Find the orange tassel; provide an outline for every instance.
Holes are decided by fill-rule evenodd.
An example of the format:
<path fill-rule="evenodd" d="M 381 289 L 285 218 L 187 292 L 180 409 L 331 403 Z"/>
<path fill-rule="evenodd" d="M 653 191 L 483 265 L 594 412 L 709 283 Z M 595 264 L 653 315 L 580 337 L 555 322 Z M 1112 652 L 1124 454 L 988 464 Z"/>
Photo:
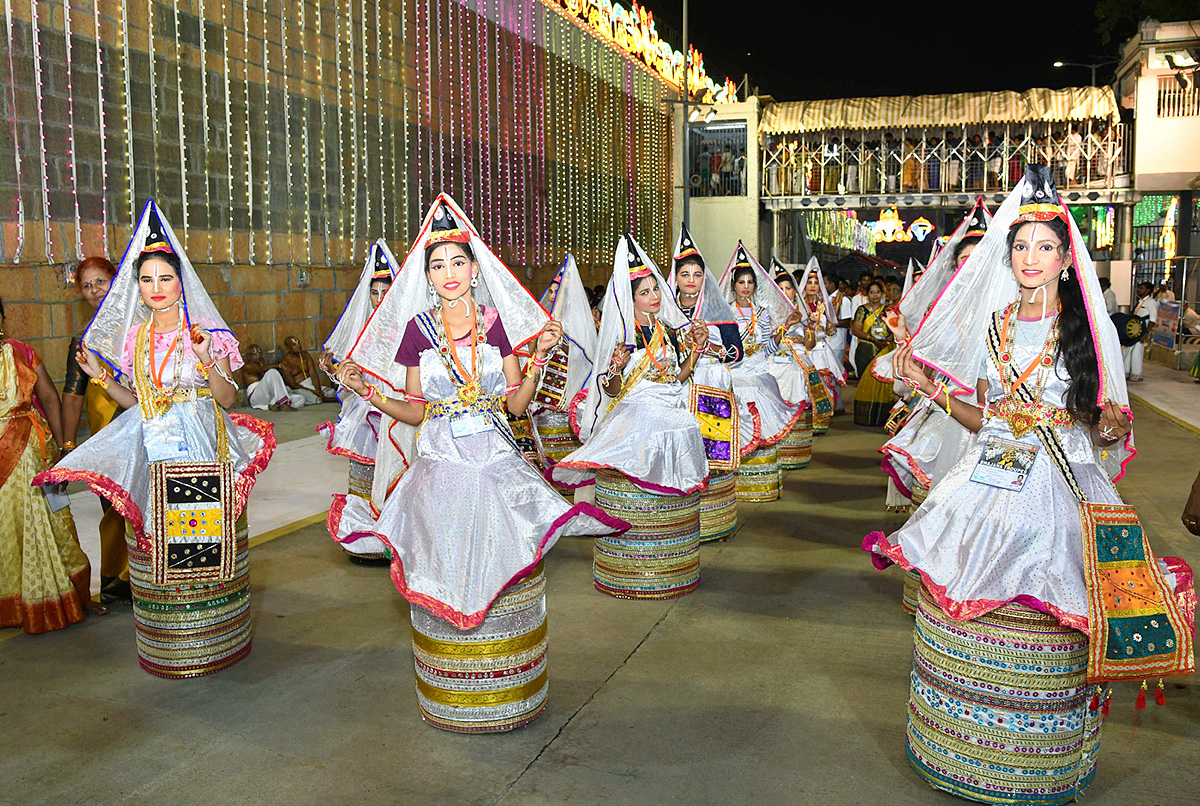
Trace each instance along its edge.
<path fill-rule="evenodd" d="M 1155 694 L 1156 705 L 1161 706 L 1165 705 L 1165 692 L 1162 678 L 1158 682 Z"/>
<path fill-rule="evenodd" d="M 1110 709 L 1111 694 L 1111 690 L 1106 693 L 1102 708 L 1102 715 L 1106 717 L 1109 713 Z"/>
<path fill-rule="evenodd" d="M 1092 698 L 1088 709 L 1092 712 L 1096 712 L 1100 707 L 1100 691 L 1098 687 Z"/>
<path fill-rule="evenodd" d="M 1147 685 L 1144 680 L 1135 702 L 1135 707 L 1140 710 L 1146 708 L 1146 697 Z"/>

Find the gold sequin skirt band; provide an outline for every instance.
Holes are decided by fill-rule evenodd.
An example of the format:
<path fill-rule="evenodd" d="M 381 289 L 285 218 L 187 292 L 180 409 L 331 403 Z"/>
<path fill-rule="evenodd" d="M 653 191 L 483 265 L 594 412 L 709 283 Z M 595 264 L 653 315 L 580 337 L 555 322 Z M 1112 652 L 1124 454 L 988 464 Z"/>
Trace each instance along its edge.
<path fill-rule="evenodd" d="M 806 408 L 791 430 L 779 443 L 780 461 L 781 469 L 785 471 L 799 469 L 806 467 L 811 463 L 813 438 L 813 417 L 811 408 Z"/>
<path fill-rule="evenodd" d="M 652 493 L 636 486 L 620 472 L 601 468 L 596 475 L 596 504 L 607 513 L 631 524 L 631 528 L 620 537 L 608 536 L 596 538 L 593 544 L 594 586 L 598 591 L 617 598 L 636 599 L 665 599 L 685 595 L 697 589 L 700 583 L 700 492 L 678 495 Z"/>
<path fill-rule="evenodd" d="M 464 733 L 488 733 L 512 730 L 531 722 L 544 708 L 548 690 L 546 658 L 547 632 L 544 572 L 540 563 L 529 576 L 504 590 L 493 603 L 481 625 L 465 632 L 418 606 L 411 606 L 412 638 L 418 703 L 423 719 L 432 726 L 448 731 Z"/>
<path fill-rule="evenodd" d="M 236 521 L 234 572 L 233 579 L 222 582 L 156 585 L 153 581 L 153 559 L 149 552 L 140 550 L 130 526 L 126 523 L 126 537 L 139 663 L 146 672 L 163 678 L 189 678 L 212 674 L 235 664 L 249 653 L 251 646 L 250 590 L 248 571 L 248 531 L 247 518 L 245 512 Z"/>
<path fill-rule="evenodd" d="M 734 534 L 737 528 L 736 470 L 722 475 L 710 475 L 707 488 L 700 493 L 699 510 L 700 532 L 700 543 L 726 538 Z"/>
<path fill-rule="evenodd" d="M 738 501 L 753 502 L 768 502 L 777 500 L 780 496 L 781 483 L 780 482 L 779 447 L 777 444 L 756 449 L 742 458 L 737 474 L 736 494 Z"/>

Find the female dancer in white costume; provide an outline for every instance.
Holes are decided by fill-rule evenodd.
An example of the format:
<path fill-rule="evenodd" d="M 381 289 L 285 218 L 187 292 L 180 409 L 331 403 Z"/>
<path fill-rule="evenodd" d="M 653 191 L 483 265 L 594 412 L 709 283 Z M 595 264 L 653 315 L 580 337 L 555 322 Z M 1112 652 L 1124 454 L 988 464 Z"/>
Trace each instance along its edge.
<path fill-rule="evenodd" d="M 757 416 L 754 421 L 754 449 L 775 445 L 789 433 L 801 415 L 804 401 L 791 406 L 785 399 L 776 380 L 768 370 L 768 358 L 780 350 L 783 336 L 787 329 L 800 322 L 800 315 L 775 283 L 739 242 L 719 282 L 722 293 L 733 306 L 744 348 L 744 358 L 731 366 L 736 395 L 746 399 Z"/>
<path fill-rule="evenodd" d="M 342 389 L 338 394 L 342 409 L 336 422 L 325 422 L 316 429 L 327 437 L 326 451 L 349 459 L 350 494 L 370 501 L 381 428 L 381 412 L 358 395 Z M 333 376 L 338 364 L 345 359 L 372 312 L 381 304 L 398 270 L 398 264 L 385 242 L 381 239 L 370 248 L 367 260 L 355 290 L 329 338 L 325 341 L 320 362 L 322 369 Z M 357 562 L 373 564 L 389 562 L 390 556 L 383 542 L 371 536 L 363 536 L 352 542 L 344 542 L 348 535 L 331 531 L 331 537 L 338 543 L 349 558 Z"/>
<path fill-rule="evenodd" d="M 1110 479 L 1135 454 L 1119 345 L 1105 310 L 1095 270 L 1076 227 L 1054 189 L 1049 167 L 1032 168 L 1001 208 L 971 258 L 952 279 L 910 341 L 896 351 L 896 374 L 978 436 L 975 445 L 951 468 L 904 527 L 888 537 L 877 531 L 863 540 L 879 566 L 894 562 L 922 577 L 909 710 L 908 751 L 912 765 L 932 786 L 988 803 L 1066 803 L 1083 791 L 1094 776 L 1102 720 L 1099 690 L 1087 684 L 1097 670 L 1122 662 L 1126 652 L 1175 652 L 1181 671 L 1192 669 L 1191 618 L 1173 597 L 1194 600 L 1190 571 L 1182 561 L 1156 562 L 1138 533 L 1083 526 L 1091 518 L 1119 512 L 1121 500 Z M 1144 618 L 1123 601 L 1129 588 L 1103 588 L 1121 570 L 1098 571 L 1113 557 L 1095 555 L 1102 544 L 1139 569 L 1129 582 L 1138 603 L 1153 612 Z M 954 394 L 953 388 L 979 395 L 979 406 Z M 934 382 L 930 369 L 941 372 L 950 383 Z M 1098 643 L 1118 653 L 1091 652 Z"/>

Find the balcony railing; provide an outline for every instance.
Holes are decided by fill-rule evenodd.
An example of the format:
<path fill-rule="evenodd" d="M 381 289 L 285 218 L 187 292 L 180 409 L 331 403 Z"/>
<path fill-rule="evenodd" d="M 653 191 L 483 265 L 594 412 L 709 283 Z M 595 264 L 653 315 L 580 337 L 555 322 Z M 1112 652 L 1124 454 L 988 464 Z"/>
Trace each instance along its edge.
<path fill-rule="evenodd" d="M 1193 117 L 1200 116 L 1200 93 L 1195 84 L 1184 79 L 1184 86 L 1179 83 L 1174 74 L 1159 76 L 1156 103 L 1156 115 L 1160 118 Z"/>
<path fill-rule="evenodd" d="M 1127 187 L 1132 159 L 1131 131 L 1124 125 L 1092 120 L 1080 122 L 1045 122 L 942 128 L 883 130 L 841 130 L 765 136 L 762 151 L 762 193 L 764 197 L 916 192 L 921 193 L 1004 193 L 1012 190 L 1030 163 L 1052 164 L 1059 189 Z"/>

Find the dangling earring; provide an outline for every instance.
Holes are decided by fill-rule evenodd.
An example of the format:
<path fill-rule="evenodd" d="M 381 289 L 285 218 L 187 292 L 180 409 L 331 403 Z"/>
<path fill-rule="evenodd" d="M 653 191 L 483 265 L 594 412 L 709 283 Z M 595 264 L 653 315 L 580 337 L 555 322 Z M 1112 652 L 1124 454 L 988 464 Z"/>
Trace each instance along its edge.
<path fill-rule="evenodd" d="M 470 282 L 470 287 L 474 288 L 478 286 L 478 275 L 473 275 Z"/>
<path fill-rule="evenodd" d="M 1066 282 L 1069 280 L 1068 269 L 1064 268 L 1061 273 L 1060 278 L 1061 282 Z"/>

